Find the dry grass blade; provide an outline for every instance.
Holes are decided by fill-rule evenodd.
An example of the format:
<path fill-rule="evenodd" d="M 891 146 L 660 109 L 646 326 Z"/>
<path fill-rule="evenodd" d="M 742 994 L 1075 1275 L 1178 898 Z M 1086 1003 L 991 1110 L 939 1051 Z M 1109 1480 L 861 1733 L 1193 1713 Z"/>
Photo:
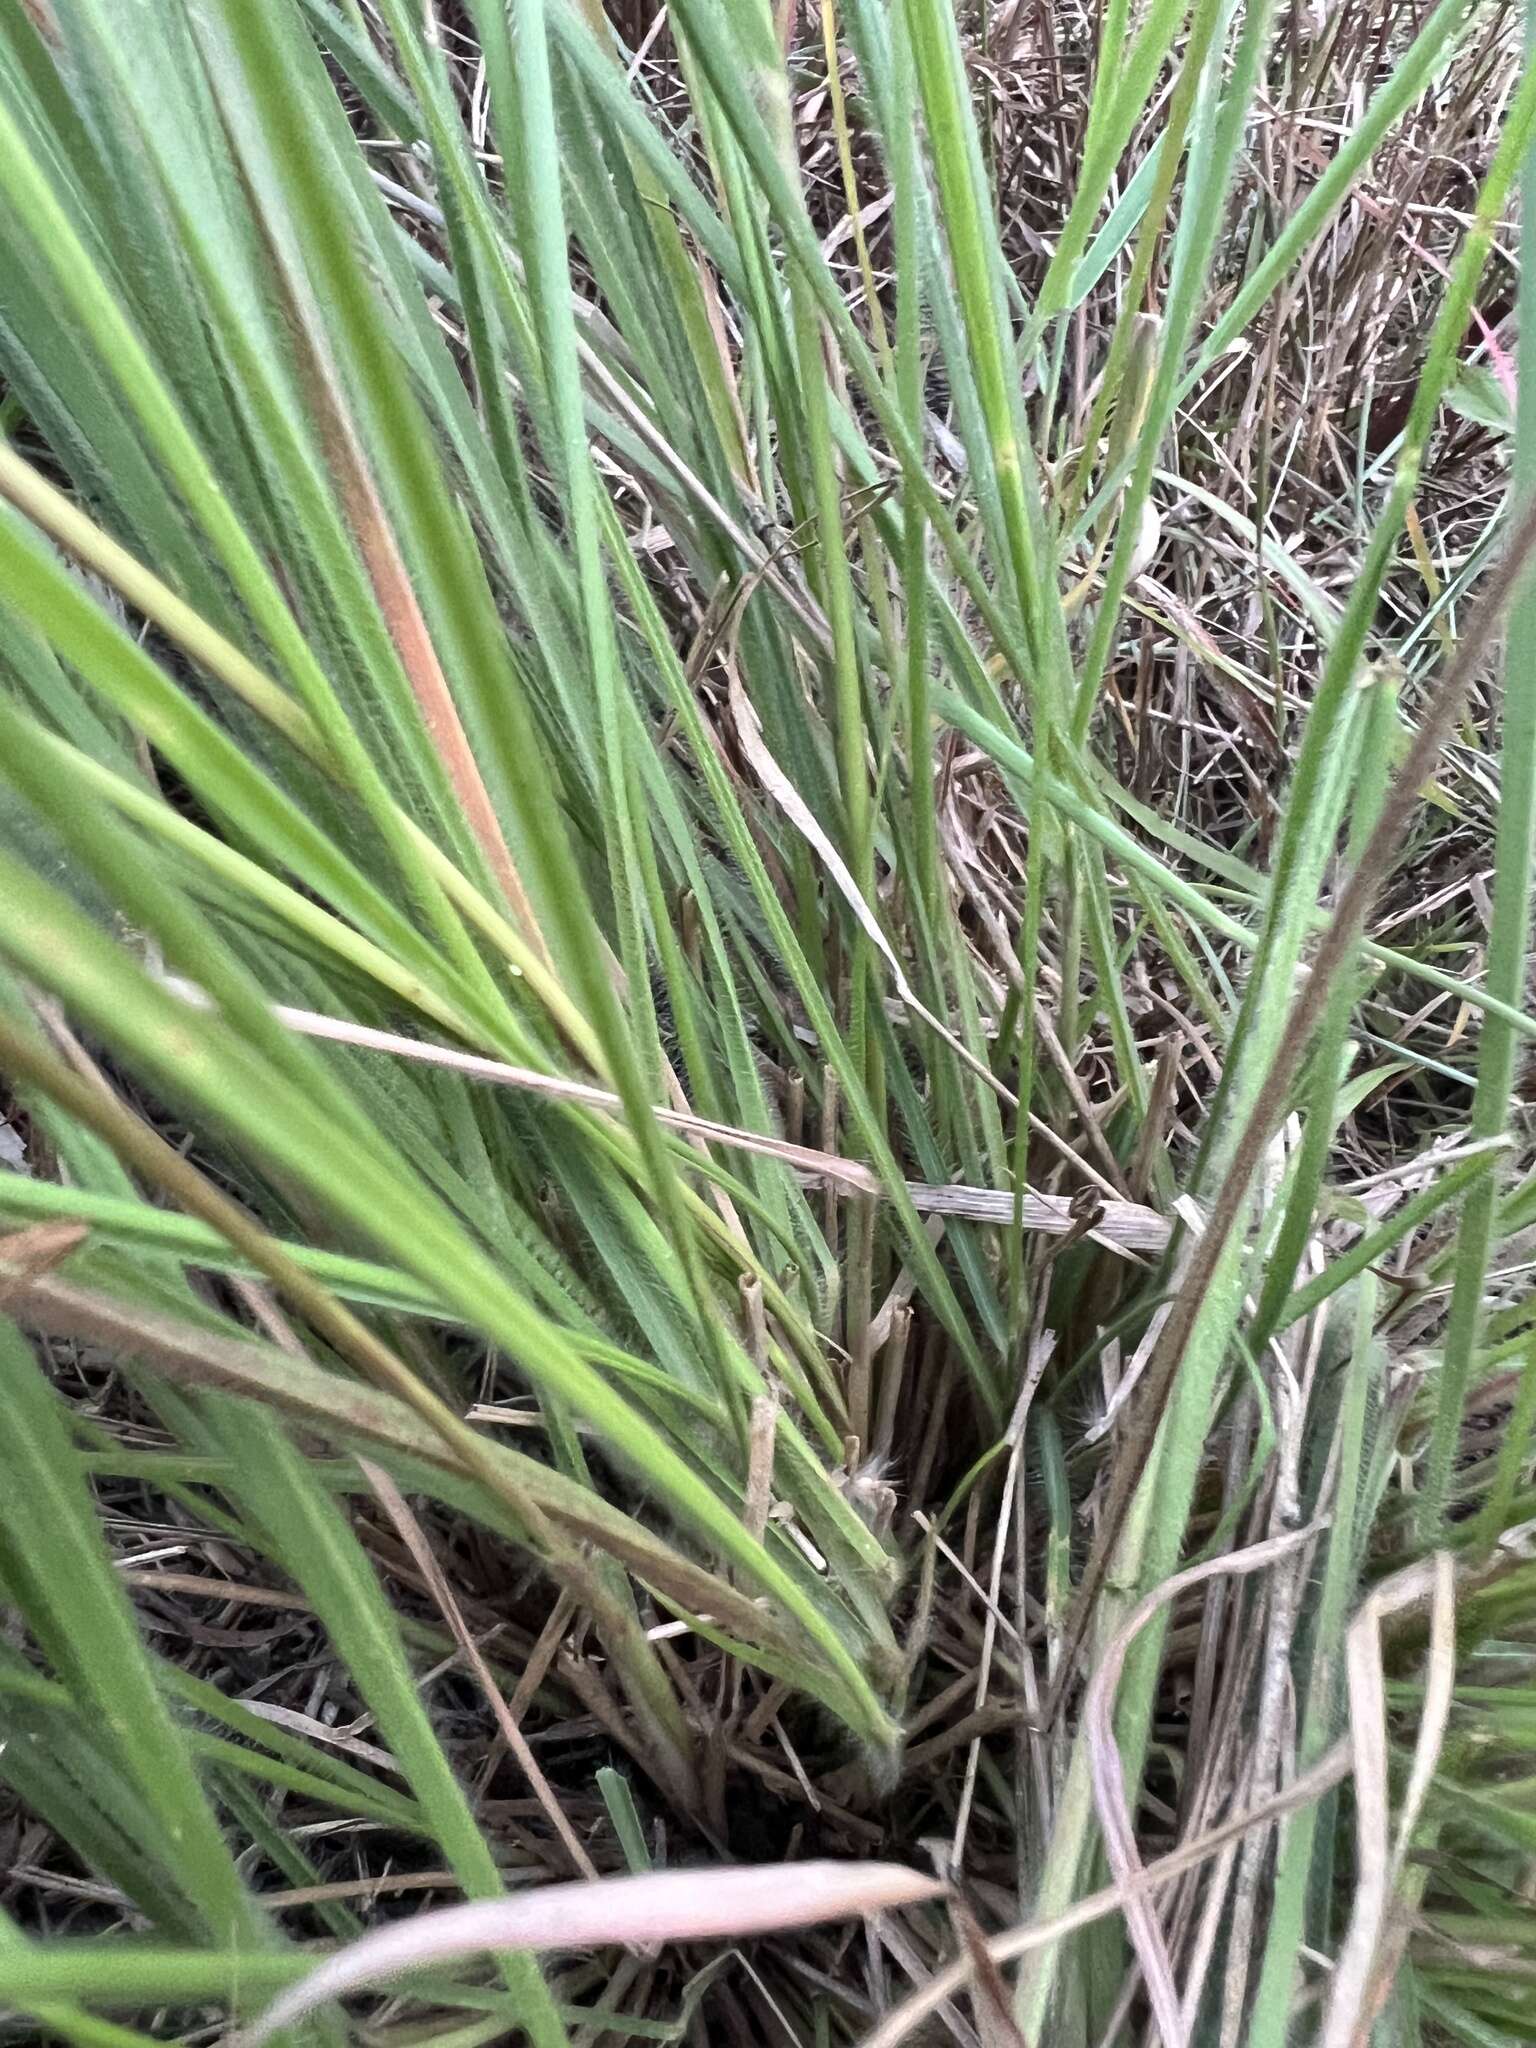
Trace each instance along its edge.
<path fill-rule="evenodd" d="M 66 1221 L 36 1225 L 0 1236 L 0 1308 L 4 1307 L 14 1292 L 43 1277 L 79 1249 L 89 1235 L 86 1225 Z"/>
<path fill-rule="evenodd" d="M 1179 1574 L 1146 1596 L 1109 1641 L 1087 1689 L 1084 1717 L 1095 1798 L 1109 1864 L 1126 1897 L 1126 1918 L 1165 2048 L 1186 2048 L 1187 2028 L 1163 1932 L 1144 1894 L 1131 1888 L 1142 1872 L 1113 1723 L 1115 1691 L 1128 1653 L 1138 1633 L 1159 1610 L 1187 1590 L 1220 1576 L 1242 1576 L 1266 1569 L 1312 1540 L 1318 1531 L 1312 1527 L 1272 1538 L 1239 1552 L 1220 1556 Z"/>
<path fill-rule="evenodd" d="M 1131 1899 L 1153 1896 L 1159 1889 L 1225 1851 L 1251 1828 L 1264 1826 L 1321 1798 L 1346 1779 L 1353 1765 L 1349 1741 L 1342 1741 L 1284 1790 L 1240 1812 L 1141 1869 L 1127 1885 L 1115 1884 L 1099 1889 L 1051 1919 L 1027 1923 L 986 1939 L 991 1959 L 999 1965 L 1052 1947 L 1077 1931 L 1125 1909 Z M 973 1966 L 968 1955 L 944 1967 L 861 2040 L 859 2048 L 899 2048 L 926 2019 L 967 1985 Z"/>
<path fill-rule="evenodd" d="M 988 1949 L 981 1929 L 965 1900 L 956 1895 L 949 1900 L 950 1919 L 972 1972 L 971 1993 L 981 2048 L 1029 2048 L 1012 2015 L 1007 1987 L 999 1968 Z"/>
<path fill-rule="evenodd" d="M 411 1969 L 488 1951 L 574 1949 L 722 1940 L 865 1917 L 942 1897 L 944 1884 L 896 1864 L 806 1863 L 797 1865 L 792 1886 L 776 1868 L 731 1867 L 671 1872 L 544 1888 L 531 1896 L 452 1907 L 373 1932 L 332 1957 L 275 2001 L 258 2023 L 234 2038 L 229 2048 L 258 2048 L 282 2028 L 356 1987 L 398 1977 Z"/>
<path fill-rule="evenodd" d="M 474 1638 L 422 1527 L 390 1475 L 366 1459 L 360 1461 L 362 1471 L 409 1549 L 495 1717 L 497 1728 L 560 1840 L 578 1876 L 596 1883 L 599 1874 L 534 1754 Z"/>
<path fill-rule="evenodd" d="M 468 1078 L 607 1112 L 621 1112 L 619 1095 L 598 1086 L 291 1006 L 273 1005 L 273 1015 L 299 1034 L 382 1053 L 463 1074 Z M 652 1111 L 658 1123 L 685 1135 L 782 1162 L 809 1180 L 833 1183 L 877 1198 L 884 1192 L 877 1174 L 855 1159 L 658 1105 Z M 1129 1252 L 1158 1252 L 1168 1243 L 1171 1227 L 1167 1218 L 1149 1206 L 1111 1197 L 1098 1207 L 1087 1235 L 1107 1248 Z M 918 1211 L 995 1224 L 1012 1220 L 1015 1199 L 1009 1191 L 955 1184 L 905 1183 Z M 1075 1234 L 1080 1223 L 1069 1199 L 1027 1190 L 1022 1201 L 1023 1228 L 1053 1235 Z M 183 998 L 203 1005 L 207 999 L 191 984 L 173 979 L 167 982 Z"/>

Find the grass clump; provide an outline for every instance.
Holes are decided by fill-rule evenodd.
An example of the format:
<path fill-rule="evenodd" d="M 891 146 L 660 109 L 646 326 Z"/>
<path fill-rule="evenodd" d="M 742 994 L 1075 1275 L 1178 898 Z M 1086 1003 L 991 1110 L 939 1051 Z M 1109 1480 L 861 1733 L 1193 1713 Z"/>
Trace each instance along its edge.
<path fill-rule="evenodd" d="M 333 1951 L 331 1995 L 287 2007 L 291 2040 L 860 2042 L 1518 2043 L 1536 2030 L 1530 1924 L 1536 1179 L 1523 1113 L 1536 757 L 1532 376 L 1514 245 L 1536 101 L 1505 9 L 1114 0 L 1096 16 L 928 0 L 675 0 L 667 11 L 584 0 L 33 0 L 0 14 L 0 1062 L 9 1090 L 0 1213 L 3 1898 L 0 2037 L 95 2043 L 217 2039 Z M 543 1885 L 696 1873 L 582 1906 L 560 1951 Z M 833 1931 L 791 1931 L 794 1885 L 814 1888 Z M 757 1891 L 711 1864 L 805 1865 Z"/>

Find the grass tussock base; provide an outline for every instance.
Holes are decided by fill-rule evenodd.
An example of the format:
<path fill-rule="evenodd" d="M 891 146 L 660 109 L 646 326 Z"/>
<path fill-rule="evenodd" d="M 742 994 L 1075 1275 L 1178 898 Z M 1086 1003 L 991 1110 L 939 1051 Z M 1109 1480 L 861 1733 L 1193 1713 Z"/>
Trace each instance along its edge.
<path fill-rule="evenodd" d="M 1536 87 L 1504 5 L 1112 0 L 1096 11 L 940 0 L 27 0 L 0 21 L 0 2041 L 584 2047 L 652 2041 L 1058 2048 L 1512 2048 L 1535 2037 L 1536 1377 L 1529 898 L 1536 817 L 1536 366 L 1517 259 Z"/>

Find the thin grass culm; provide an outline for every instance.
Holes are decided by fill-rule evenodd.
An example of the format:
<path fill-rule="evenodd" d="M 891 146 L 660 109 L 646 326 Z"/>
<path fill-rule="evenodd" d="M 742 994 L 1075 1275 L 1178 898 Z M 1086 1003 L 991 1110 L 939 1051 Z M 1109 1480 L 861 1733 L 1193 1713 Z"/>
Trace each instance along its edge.
<path fill-rule="evenodd" d="M 0 2031 L 6 2044 L 596 2048 L 655 2041 L 831 2048 L 1516 2048 L 1536 2037 L 1536 1146 L 1531 881 L 1536 852 L 1536 305 L 1520 264 L 1536 133 L 1529 22 L 1501 0 L 1108 0 L 1098 8 L 955 0 L 26 0 L 0 10 Z"/>

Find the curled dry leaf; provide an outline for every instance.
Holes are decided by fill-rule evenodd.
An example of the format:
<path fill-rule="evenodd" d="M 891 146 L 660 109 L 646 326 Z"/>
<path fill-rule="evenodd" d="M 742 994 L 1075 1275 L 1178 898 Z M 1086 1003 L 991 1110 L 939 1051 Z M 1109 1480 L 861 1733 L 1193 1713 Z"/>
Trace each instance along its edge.
<path fill-rule="evenodd" d="M 1332 1973 L 1319 2041 L 1322 2048 L 1349 2048 L 1369 2035 L 1391 1973 L 1381 1968 L 1407 1930 L 1396 1897 L 1450 1716 L 1455 1671 L 1455 1571 L 1451 1555 L 1443 1550 L 1402 1570 L 1376 1589 L 1351 1622 L 1345 1647 L 1356 1798 L 1356 1881 L 1350 1923 Z M 1390 1824 L 1390 1747 L 1380 1623 L 1387 1617 L 1428 1599 L 1431 1628 L 1424 1697 L 1413 1761 L 1394 1840 Z"/>
<path fill-rule="evenodd" d="M 279 1996 L 255 2025 L 230 2039 L 226 2048 L 258 2048 L 278 2031 L 327 2002 L 368 1983 L 394 1978 L 416 1968 L 487 1951 L 573 1949 L 739 1938 L 868 1915 L 937 1898 L 946 1888 L 937 1880 L 892 1862 L 800 1863 L 788 1871 L 777 1865 L 683 1870 L 552 1886 L 522 1897 L 471 1902 L 379 1928 L 341 1950 Z"/>

